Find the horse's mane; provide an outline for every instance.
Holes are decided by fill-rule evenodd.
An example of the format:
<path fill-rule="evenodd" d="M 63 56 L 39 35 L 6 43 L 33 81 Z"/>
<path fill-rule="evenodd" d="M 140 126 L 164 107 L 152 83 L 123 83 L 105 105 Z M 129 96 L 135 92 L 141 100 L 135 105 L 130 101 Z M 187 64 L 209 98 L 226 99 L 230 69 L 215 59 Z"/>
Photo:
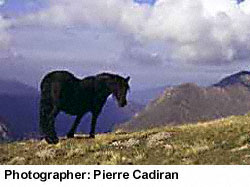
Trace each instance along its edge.
<path fill-rule="evenodd" d="M 117 74 L 113 74 L 105 72 L 103 73 L 97 74 L 96 77 L 99 78 L 105 78 L 120 79 L 124 79 L 124 78 Z"/>

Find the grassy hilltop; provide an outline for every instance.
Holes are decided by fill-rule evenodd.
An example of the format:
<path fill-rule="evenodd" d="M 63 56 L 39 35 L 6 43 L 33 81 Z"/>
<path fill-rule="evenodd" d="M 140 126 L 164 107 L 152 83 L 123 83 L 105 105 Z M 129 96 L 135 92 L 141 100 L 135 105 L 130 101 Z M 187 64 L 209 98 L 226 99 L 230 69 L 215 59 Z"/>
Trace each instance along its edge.
<path fill-rule="evenodd" d="M 0 164 L 250 164 L 250 146 L 249 142 L 250 136 L 250 114 L 243 116 L 234 116 L 218 120 L 190 125 L 186 125 L 178 127 L 162 127 L 130 133 L 123 132 L 118 130 L 117 132 L 108 134 L 97 135 L 95 139 L 89 139 L 83 136 L 72 139 L 61 139 L 59 144 L 55 145 L 49 145 L 43 141 L 31 140 L 4 144 L 0 144 Z"/>

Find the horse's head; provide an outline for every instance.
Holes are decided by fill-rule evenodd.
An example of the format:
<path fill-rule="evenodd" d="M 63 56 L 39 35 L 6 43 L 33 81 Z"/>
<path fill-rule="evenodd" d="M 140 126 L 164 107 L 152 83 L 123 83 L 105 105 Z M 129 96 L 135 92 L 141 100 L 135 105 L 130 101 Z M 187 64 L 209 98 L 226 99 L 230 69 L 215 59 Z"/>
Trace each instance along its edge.
<path fill-rule="evenodd" d="M 129 88 L 129 83 L 130 77 L 126 77 L 128 78 L 122 78 L 116 81 L 115 85 L 113 89 L 113 94 L 116 99 L 118 103 L 119 107 L 123 107 L 127 105 L 127 98 L 126 100 L 127 91 L 128 91 L 130 87 Z"/>

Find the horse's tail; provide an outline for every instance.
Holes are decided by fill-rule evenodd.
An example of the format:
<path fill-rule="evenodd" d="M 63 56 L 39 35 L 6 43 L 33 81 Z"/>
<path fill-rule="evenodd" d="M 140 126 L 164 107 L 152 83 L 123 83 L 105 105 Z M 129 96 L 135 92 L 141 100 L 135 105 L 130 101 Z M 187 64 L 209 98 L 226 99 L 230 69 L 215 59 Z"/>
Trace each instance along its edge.
<path fill-rule="evenodd" d="M 41 85 L 41 93 L 39 115 L 40 113 L 39 125 L 42 136 L 47 136 L 49 132 L 48 133 L 49 126 L 48 128 L 49 122 L 49 118 L 50 114 L 53 109 L 53 105 L 51 101 L 51 92 L 52 86 L 51 88 L 51 83 L 50 79 L 49 79 L 45 77 L 42 82 Z"/>

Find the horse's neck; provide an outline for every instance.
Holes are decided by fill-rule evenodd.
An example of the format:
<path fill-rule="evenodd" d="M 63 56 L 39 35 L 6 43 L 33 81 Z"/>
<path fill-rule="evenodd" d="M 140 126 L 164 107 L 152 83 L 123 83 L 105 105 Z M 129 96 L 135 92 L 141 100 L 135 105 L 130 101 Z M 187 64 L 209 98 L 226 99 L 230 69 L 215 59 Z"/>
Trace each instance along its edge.
<path fill-rule="evenodd" d="M 116 84 L 114 79 L 106 79 L 105 78 L 104 83 L 105 84 L 107 91 L 108 89 L 109 95 L 113 93 L 115 89 L 114 87 L 115 85 Z"/>
<path fill-rule="evenodd" d="M 81 80 L 82 88 L 94 88 L 98 91 L 103 91 L 107 92 L 108 95 L 112 94 L 115 89 L 116 80 L 110 77 L 100 79 L 93 76 L 89 77 L 88 77 Z"/>

